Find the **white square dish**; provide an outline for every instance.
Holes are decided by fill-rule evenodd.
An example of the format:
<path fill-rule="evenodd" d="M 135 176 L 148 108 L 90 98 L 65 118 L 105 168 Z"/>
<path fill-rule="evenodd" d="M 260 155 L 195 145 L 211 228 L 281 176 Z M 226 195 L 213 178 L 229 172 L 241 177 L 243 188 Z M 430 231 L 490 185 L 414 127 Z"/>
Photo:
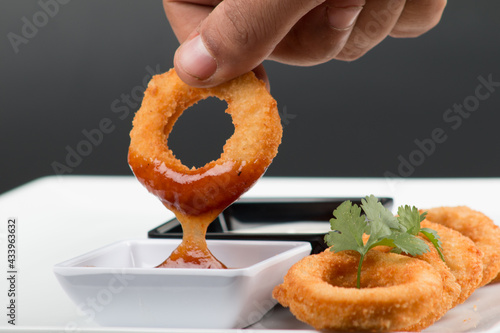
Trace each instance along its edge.
<path fill-rule="evenodd" d="M 122 327 L 206 328 L 243 328 L 256 322 L 277 303 L 271 296 L 273 287 L 282 282 L 283 277 L 293 264 L 310 253 L 311 247 L 309 242 L 217 240 L 207 240 L 208 246 L 213 254 L 231 269 L 197 269 L 167 268 L 159 269 L 153 268 L 167 258 L 181 241 L 177 239 L 142 239 L 121 241 L 55 265 L 54 272 L 64 290 L 80 309 L 100 325 Z"/>

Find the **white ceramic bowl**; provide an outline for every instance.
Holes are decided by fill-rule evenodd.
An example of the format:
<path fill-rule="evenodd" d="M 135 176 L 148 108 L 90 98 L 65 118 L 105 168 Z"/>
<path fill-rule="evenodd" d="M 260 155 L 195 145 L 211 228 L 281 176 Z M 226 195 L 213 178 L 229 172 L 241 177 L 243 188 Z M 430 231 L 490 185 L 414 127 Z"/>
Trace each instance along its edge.
<path fill-rule="evenodd" d="M 121 241 L 61 263 L 54 266 L 54 272 L 63 288 L 79 308 L 99 324 L 105 326 L 128 327 L 203 328 L 241 328 L 252 324 L 261 319 L 263 315 L 276 304 L 271 295 L 273 287 L 282 282 L 284 275 L 293 264 L 310 253 L 311 247 L 309 242 L 264 241 L 208 240 L 208 245 L 212 253 L 231 269 L 193 269 L 171 268 L 157 269 L 153 267 L 162 262 L 176 247 L 180 241 L 176 239 L 145 239 Z"/>

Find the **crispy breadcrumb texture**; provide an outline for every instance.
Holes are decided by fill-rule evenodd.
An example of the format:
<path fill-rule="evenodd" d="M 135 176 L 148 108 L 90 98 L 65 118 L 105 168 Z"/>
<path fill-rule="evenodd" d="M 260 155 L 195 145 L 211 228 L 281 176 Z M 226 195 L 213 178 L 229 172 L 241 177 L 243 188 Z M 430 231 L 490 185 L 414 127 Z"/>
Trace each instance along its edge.
<path fill-rule="evenodd" d="M 286 275 L 282 284 L 274 288 L 273 295 L 284 307 L 289 307 L 291 312 L 300 320 L 309 324 L 317 329 L 323 329 L 349 331 L 397 331 L 418 324 L 422 318 L 429 316 L 445 294 L 442 275 L 426 261 L 398 254 L 379 251 L 371 251 L 367 253 L 363 263 L 360 289 L 356 288 L 356 273 L 360 255 L 352 250 L 335 253 L 328 249 L 320 254 L 308 256 L 292 266 Z"/>
<path fill-rule="evenodd" d="M 482 280 L 478 287 L 483 286 L 491 282 L 496 278 L 500 271 L 500 227 L 495 224 L 491 219 L 482 213 L 474 210 L 466 206 L 459 206 L 455 207 L 440 207 L 428 209 L 427 220 L 447 227 L 456 230 L 473 241 L 477 247 L 483 254 L 483 269 Z"/>

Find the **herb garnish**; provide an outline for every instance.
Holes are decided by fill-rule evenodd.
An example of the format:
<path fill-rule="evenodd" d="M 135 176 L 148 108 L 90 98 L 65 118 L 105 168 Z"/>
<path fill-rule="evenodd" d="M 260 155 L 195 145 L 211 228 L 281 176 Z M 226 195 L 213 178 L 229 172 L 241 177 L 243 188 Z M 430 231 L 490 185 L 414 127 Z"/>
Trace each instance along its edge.
<path fill-rule="evenodd" d="M 405 253 L 413 256 L 422 254 L 429 251 L 427 244 L 421 239 L 416 236 L 420 233 L 424 234 L 438 251 L 443 261 L 445 260 L 441 251 L 441 244 L 437 232 L 428 228 L 421 228 L 420 223 L 424 220 L 427 213 L 420 214 L 416 207 L 402 206 L 398 207 L 398 216 L 394 216 L 391 211 L 382 205 L 375 196 L 371 195 L 361 200 L 361 207 L 348 201 L 343 202 L 333 213 L 334 218 L 330 219 L 331 231 L 325 236 L 325 240 L 331 251 L 338 252 L 346 250 L 354 250 L 361 254 L 357 275 L 357 286 L 359 290 L 362 263 L 367 252 L 374 247 L 382 245 L 392 247 L 392 251 L 398 253 Z M 363 234 L 369 235 L 367 242 L 363 243 Z M 360 214 L 362 209 L 365 214 Z"/>

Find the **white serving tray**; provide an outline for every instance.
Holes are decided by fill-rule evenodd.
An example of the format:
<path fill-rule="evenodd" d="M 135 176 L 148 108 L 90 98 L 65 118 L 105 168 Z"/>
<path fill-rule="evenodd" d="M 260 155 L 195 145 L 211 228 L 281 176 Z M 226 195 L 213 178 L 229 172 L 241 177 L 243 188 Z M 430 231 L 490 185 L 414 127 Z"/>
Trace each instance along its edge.
<path fill-rule="evenodd" d="M 6 220 L 10 217 L 17 217 L 19 222 L 18 235 L 18 253 L 19 257 L 17 326 L 8 325 L 5 319 L 0 322 L 0 332 L 201 332 L 240 332 L 236 330 L 117 328 L 100 327 L 77 308 L 61 288 L 51 269 L 58 263 L 121 239 L 146 238 L 147 231 L 174 217 L 132 177 L 53 176 L 34 181 L 0 196 L 0 249 L 6 249 Z M 246 197 L 355 197 L 370 194 L 395 198 L 394 207 L 404 204 L 410 204 L 422 208 L 444 205 L 466 205 L 483 212 L 499 224 L 500 218 L 500 207 L 497 203 L 500 178 L 472 179 L 401 179 L 395 180 L 380 178 L 268 178 L 264 177 L 252 188 Z M 500 285 L 491 285 L 477 290 L 467 302 L 450 311 L 437 323 L 429 328 L 429 332 L 477 332 L 500 333 Z M 310 327 L 296 320 L 289 311 L 278 306 L 274 308 L 248 330 L 261 333 L 282 330 L 314 332 Z M 0 279 L 0 304 L 6 304 L 6 279 Z M 6 273 L 6 259 L 1 267 Z"/>

